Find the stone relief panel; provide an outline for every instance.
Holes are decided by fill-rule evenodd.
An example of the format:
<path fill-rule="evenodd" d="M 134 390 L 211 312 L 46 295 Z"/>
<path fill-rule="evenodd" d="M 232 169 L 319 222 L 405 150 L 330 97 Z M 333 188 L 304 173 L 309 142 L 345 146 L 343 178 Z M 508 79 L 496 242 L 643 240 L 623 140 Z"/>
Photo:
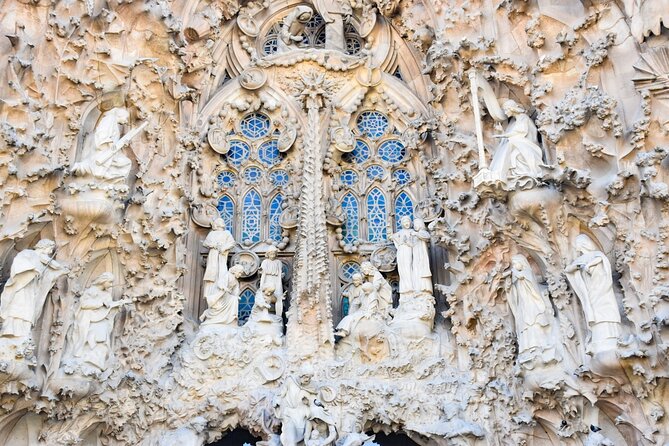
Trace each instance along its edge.
<path fill-rule="evenodd" d="M 669 443 L 667 248 L 667 58 L 669 6 L 666 1 L 581 2 L 473 1 L 162 1 L 101 2 L 5 2 L 2 16 L 0 117 L 0 443 L 16 445 L 201 445 L 227 441 L 230 431 L 244 429 L 262 445 L 326 446 L 381 445 L 395 432 L 420 445 L 648 445 Z"/>

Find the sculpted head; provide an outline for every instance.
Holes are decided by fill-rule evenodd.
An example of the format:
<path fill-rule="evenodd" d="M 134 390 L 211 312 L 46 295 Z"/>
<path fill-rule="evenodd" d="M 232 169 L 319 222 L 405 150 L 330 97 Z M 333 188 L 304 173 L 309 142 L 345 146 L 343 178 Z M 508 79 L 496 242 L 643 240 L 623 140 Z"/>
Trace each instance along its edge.
<path fill-rule="evenodd" d="M 244 272 L 244 268 L 242 265 L 236 264 L 229 269 L 230 274 L 231 274 L 236 278 L 240 278 Z"/>
<path fill-rule="evenodd" d="M 212 222 L 211 226 L 213 230 L 225 230 L 226 228 L 225 221 L 221 218 L 219 217 L 215 219 Z"/>
<path fill-rule="evenodd" d="M 262 290 L 264 295 L 267 296 L 271 296 L 273 295 L 275 291 L 275 287 L 271 285 L 266 285 Z"/>
<path fill-rule="evenodd" d="M 514 255 L 512 258 L 512 266 L 515 270 L 519 271 L 522 271 L 528 268 L 529 268 L 529 264 L 527 260 L 524 256 L 519 254 L 520 255 Z"/>
<path fill-rule="evenodd" d="M 35 249 L 37 251 L 44 254 L 49 255 L 53 254 L 53 253 L 55 249 L 55 242 L 49 239 L 42 239 L 36 244 Z"/>
<path fill-rule="evenodd" d="M 420 218 L 415 218 L 414 221 L 414 229 L 417 231 L 425 230 L 426 229 L 425 222 Z"/>
<path fill-rule="evenodd" d="M 505 101 L 502 107 L 504 112 L 508 117 L 513 117 L 525 113 L 525 109 L 515 101 L 510 99 Z"/>
<path fill-rule="evenodd" d="M 412 222 L 411 217 L 407 216 L 403 216 L 400 221 L 402 228 L 406 229 L 410 229 L 412 226 Z"/>
<path fill-rule="evenodd" d="M 599 250 L 597 246 L 594 242 L 588 235 L 584 234 L 579 234 L 576 238 L 574 243 L 576 251 L 579 255 L 586 254 L 584 253 L 594 252 Z"/>
<path fill-rule="evenodd" d="M 361 272 L 366 276 L 370 276 L 374 275 L 377 270 L 371 262 L 367 261 L 366 261 L 361 264 Z"/>
<path fill-rule="evenodd" d="M 267 258 L 272 260 L 276 258 L 278 253 L 278 248 L 274 246 L 272 246 L 268 248 L 266 252 L 266 256 Z"/>
<path fill-rule="evenodd" d="M 101 274 L 93 281 L 92 285 L 98 286 L 103 289 L 107 289 L 113 286 L 113 274 L 109 272 L 106 272 Z"/>
<path fill-rule="evenodd" d="M 116 122 L 119 124 L 125 124 L 128 122 L 129 118 L 129 112 L 124 108 L 117 107 L 109 111 L 108 113 L 113 113 L 113 114 L 116 118 Z"/>
<path fill-rule="evenodd" d="M 354 273 L 352 276 L 352 283 L 356 286 L 360 286 L 363 282 L 363 275 L 360 273 Z"/>

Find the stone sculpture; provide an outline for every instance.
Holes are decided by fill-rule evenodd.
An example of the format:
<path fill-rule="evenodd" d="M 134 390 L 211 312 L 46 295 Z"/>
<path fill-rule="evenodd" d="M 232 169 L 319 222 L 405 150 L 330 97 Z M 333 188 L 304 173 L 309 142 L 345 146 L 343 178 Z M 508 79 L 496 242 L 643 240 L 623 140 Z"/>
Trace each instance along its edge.
<path fill-rule="evenodd" d="M 125 108 L 115 108 L 106 112 L 96 127 L 94 137 L 95 151 L 79 162 L 73 165 L 72 170 L 76 176 L 88 176 L 102 182 L 107 182 L 111 184 L 125 183 L 132 167 L 132 161 L 122 153 L 122 149 L 149 123 L 146 122 L 121 137 L 121 126 L 128 123 L 129 113 Z"/>
<path fill-rule="evenodd" d="M 0 298 L 0 317 L 2 324 L 0 336 L 4 337 L 25 338 L 30 338 L 32 329 L 41 315 L 47 296 L 57 279 L 68 272 L 68 268 L 54 260 L 56 243 L 48 239 L 42 239 L 36 245 L 34 249 L 25 249 L 18 253 L 12 263 L 9 279 L 6 283 Z"/>
<path fill-rule="evenodd" d="M 272 294 L 275 302 L 275 314 L 280 317 L 283 315 L 283 299 L 284 299 L 282 278 L 283 274 L 283 265 L 281 260 L 277 260 L 278 248 L 271 246 L 266 250 L 266 257 L 262 262 L 260 268 L 261 276 L 257 294 L 266 294 L 265 290 L 269 288 L 273 290 Z"/>
<path fill-rule="evenodd" d="M 422 219 L 415 219 L 413 226 L 410 216 L 403 216 L 400 221 L 402 229 L 392 235 L 392 239 L 397 251 L 397 267 L 400 278 L 400 296 L 410 296 L 426 292 L 432 293 L 432 276 L 429 261 L 428 247 L 430 236 Z"/>
<path fill-rule="evenodd" d="M 201 315 L 202 326 L 233 326 L 237 324 L 240 293 L 240 289 L 238 280 L 241 276 L 244 268 L 240 265 L 234 265 L 214 282 L 208 292 L 205 296 L 208 306 L 207 310 Z"/>
<path fill-rule="evenodd" d="M 302 42 L 304 38 L 302 34 L 306 24 L 313 17 L 313 10 L 308 6 L 302 5 L 294 8 L 284 19 L 280 34 L 281 42 L 288 48 L 293 47 Z"/>
<path fill-rule="evenodd" d="M 503 105 L 503 110 L 509 118 L 514 119 L 507 127 L 503 134 L 494 137 L 503 139 L 495 150 L 490 166 L 490 170 L 493 178 L 497 178 L 507 183 L 508 187 L 513 188 L 517 183 L 519 187 L 534 186 L 534 180 L 542 176 L 543 150 L 538 144 L 536 127 L 523 108 L 513 100 L 507 100 Z"/>
<path fill-rule="evenodd" d="M 379 271 L 371 262 L 363 262 L 361 265 L 361 271 L 367 281 L 369 281 L 373 286 L 373 292 L 377 294 L 375 306 L 380 316 L 385 319 L 389 317 L 392 306 L 392 287 Z"/>
<path fill-rule="evenodd" d="M 538 364 L 547 364 L 559 359 L 555 343 L 556 335 L 554 328 L 554 317 L 553 308 L 545 293 L 541 292 L 535 276 L 526 258 L 522 255 L 515 255 L 512 259 L 510 272 L 511 286 L 508 295 L 508 302 L 514 317 L 518 342 L 518 362 L 532 369 L 536 360 Z"/>
<path fill-rule="evenodd" d="M 365 296 L 365 294 L 362 288 L 363 282 L 363 276 L 359 273 L 355 273 L 352 277 L 352 283 L 347 291 L 346 296 L 348 298 L 349 306 L 348 314 L 340 321 L 336 328 L 335 334 L 344 337 L 349 335 L 360 318 L 366 315 L 367 311 L 362 310 L 362 302 Z"/>
<path fill-rule="evenodd" d="M 225 222 L 220 218 L 216 218 L 212 223 L 212 229 L 203 242 L 203 246 L 209 249 L 205 271 L 203 279 L 203 295 L 208 302 L 211 296 L 218 295 L 219 291 L 223 286 L 223 281 L 227 279 L 228 266 L 227 265 L 229 252 L 237 245 L 231 233 L 226 229 Z"/>
<path fill-rule="evenodd" d="M 590 237 L 585 234 L 580 234 L 575 238 L 574 245 L 577 256 L 565 270 L 568 279 L 581 304 L 591 335 L 589 347 L 593 353 L 615 349 L 620 332 L 621 321 L 620 312 L 614 292 L 611 265 L 605 254 L 600 251 Z"/>
<path fill-rule="evenodd" d="M 69 362 L 68 367 L 78 366 L 86 374 L 104 371 L 111 347 L 111 336 L 113 329 L 115 316 L 119 308 L 132 302 L 131 298 L 115 301 L 112 297 L 113 275 L 107 272 L 99 275 L 83 293 L 74 314 L 73 326 L 68 340 Z"/>

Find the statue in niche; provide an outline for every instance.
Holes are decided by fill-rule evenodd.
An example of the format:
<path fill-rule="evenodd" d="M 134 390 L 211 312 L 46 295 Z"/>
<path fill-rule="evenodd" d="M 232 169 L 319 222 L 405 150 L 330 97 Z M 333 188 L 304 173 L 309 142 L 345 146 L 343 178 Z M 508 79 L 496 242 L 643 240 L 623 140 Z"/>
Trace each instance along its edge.
<path fill-rule="evenodd" d="M 590 237 L 584 234 L 579 234 L 575 240 L 575 249 L 578 256 L 565 270 L 568 280 L 581 303 L 589 327 L 591 332 L 590 347 L 591 352 L 596 353 L 600 351 L 615 349 L 620 331 L 621 319 L 617 301 L 613 289 L 612 270 L 608 258 L 597 247 Z"/>
<path fill-rule="evenodd" d="M 205 295 L 207 301 L 208 307 L 199 319 L 202 321 L 202 326 L 209 325 L 237 325 L 240 290 L 239 279 L 243 273 L 244 269 L 241 265 L 235 265 L 223 274 L 221 278 L 214 283 L 209 293 Z"/>
<path fill-rule="evenodd" d="M 326 31 L 326 49 L 345 51 L 345 45 L 344 22 L 349 18 L 352 13 L 351 5 L 348 0 L 315 0 L 314 5 L 326 24 L 325 33 Z"/>
<path fill-rule="evenodd" d="M 509 273 L 511 280 L 511 286 L 507 300 L 514 317 L 518 342 L 518 362 L 528 368 L 533 368 L 532 360 L 538 358 L 545 364 L 560 360 L 555 343 L 556 337 L 553 330 L 554 324 L 554 311 L 546 294 L 540 291 L 539 285 L 528 261 L 523 255 L 515 255 L 512 259 L 511 269 Z"/>
<path fill-rule="evenodd" d="M 113 108 L 105 113 L 95 129 L 94 138 L 95 151 L 85 159 L 73 165 L 72 171 L 77 176 L 89 176 L 107 183 L 116 184 L 126 182 L 132 166 L 131 160 L 123 154 L 122 150 L 149 122 L 144 122 L 121 138 L 121 125 L 128 123 L 129 113 L 125 108 Z"/>
<path fill-rule="evenodd" d="M 310 7 L 305 5 L 301 5 L 294 8 L 284 19 L 279 33 L 280 41 L 287 47 L 294 47 L 305 39 L 303 33 L 306 25 L 313 16 L 313 9 Z"/>
<path fill-rule="evenodd" d="M 349 310 L 347 315 L 340 321 L 335 330 L 335 334 L 342 337 L 348 336 L 354 327 L 364 315 L 364 311 L 360 311 L 362 306 L 362 302 L 364 294 L 362 287 L 363 283 L 363 276 L 359 272 L 352 275 L 352 284 L 346 292 L 345 294 L 349 301 Z"/>
<path fill-rule="evenodd" d="M 369 281 L 373 286 L 374 291 L 377 295 L 377 306 L 379 314 L 385 319 L 389 318 L 392 307 L 392 287 L 379 271 L 371 262 L 366 261 L 361 264 L 361 271 L 367 281 Z"/>
<path fill-rule="evenodd" d="M 299 373 L 297 377 L 292 375 L 287 378 L 279 392 L 278 399 L 275 403 L 275 409 L 276 415 L 282 422 L 280 439 L 283 446 L 296 446 L 301 442 L 312 438 L 313 422 L 319 420 L 328 425 L 334 425 L 333 421 L 317 397 L 318 393 L 312 382 L 313 372 L 305 367 Z"/>
<path fill-rule="evenodd" d="M 496 149 L 490 165 L 490 169 L 492 178 L 505 182 L 510 186 L 513 184 L 525 189 L 533 187 L 536 183 L 536 178 L 542 177 L 543 149 L 538 145 L 537 128 L 522 106 L 512 100 L 507 100 L 502 107 L 505 114 L 510 118 L 514 119 L 507 127 L 505 133 L 493 137 L 503 139 Z"/>
<path fill-rule="evenodd" d="M 204 247 L 209 249 L 206 267 L 203 279 L 203 292 L 205 299 L 210 300 L 209 295 L 218 295 L 220 289 L 223 281 L 226 277 L 228 270 L 227 264 L 229 252 L 235 247 L 236 243 L 232 235 L 226 228 L 223 218 L 216 218 L 211 225 L 212 229 L 203 242 Z"/>
<path fill-rule="evenodd" d="M 262 262 L 260 267 L 261 275 L 259 287 L 257 293 L 264 300 L 262 295 L 266 294 L 266 290 L 272 288 L 273 301 L 275 302 L 275 314 L 281 318 L 283 314 L 283 294 L 282 271 L 283 265 L 281 261 L 277 259 L 278 248 L 272 246 L 267 249 L 266 257 Z M 258 297 L 256 297 L 256 302 L 258 301 Z M 272 302 L 270 301 L 268 305 Z"/>
<path fill-rule="evenodd" d="M 412 272 L 413 282 L 416 293 L 427 293 L 431 294 L 433 290 L 432 285 L 432 274 L 430 268 L 428 246 L 430 242 L 430 234 L 427 229 L 423 220 L 419 218 L 414 218 L 414 228 L 416 240 L 412 250 Z"/>
<path fill-rule="evenodd" d="M 131 299 L 114 301 L 112 296 L 111 289 L 113 285 L 113 274 L 106 272 L 97 277 L 89 288 L 84 291 L 80 299 L 78 307 L 74 315 L 73 329 L 69 338 L 69 355 L 74 362 L 85 363 L 92 367 L 93 371 L 104 371 L 110 348 L 115 315 L 121 306 L 132 303 Z"/>
<path fill-rule="evenodd" d="M 36 244 L 35 249 L 25 249 L 18 253 L 14 259 L 10 269 L 10 276 L 0 297 L 0 318 L 2 322 L 1 337 L 7 337 L 30 338 L 32 329 L 41 315 L 47 296 L 57 279 L 69 271 L 65 266 L 54 260 L 55 242 L 48 239 L 43 239 Z"/>

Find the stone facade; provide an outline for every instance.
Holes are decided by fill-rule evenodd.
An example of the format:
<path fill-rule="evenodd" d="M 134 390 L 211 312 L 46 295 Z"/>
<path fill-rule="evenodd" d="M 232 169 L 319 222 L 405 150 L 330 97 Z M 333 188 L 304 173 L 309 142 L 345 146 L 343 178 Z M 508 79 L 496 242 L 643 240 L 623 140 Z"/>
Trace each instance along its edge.
<path fill-rule="evenodd" d="M 245 430 L 264 446 L 370 446 L 397 432 L 419 445 L 669 445 L 669 160 L 669 41 L 667 0 L 584 1 L 578 0 L 319 0 L 309 1 L 163 0 L 8 0 L 2 4 L 0 111 L 0 258 L 2 285 L 0 309 L 0 445 L 182 445 L 225 444 L 229 431 Z"/>

